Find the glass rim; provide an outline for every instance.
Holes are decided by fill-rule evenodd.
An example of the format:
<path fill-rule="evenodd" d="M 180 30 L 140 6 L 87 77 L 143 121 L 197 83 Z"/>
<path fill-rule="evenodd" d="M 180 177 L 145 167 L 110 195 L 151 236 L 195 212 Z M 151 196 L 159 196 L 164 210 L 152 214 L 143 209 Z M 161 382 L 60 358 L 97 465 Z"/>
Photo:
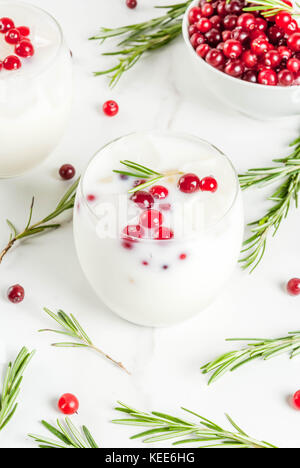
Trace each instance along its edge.
<path fill-rule="evenodd" d="M 188 140 L 192 139 L 201 144 L 207 145 L 219 154 L 223 158 L 227 161 L 234 175 L 235 181 L 235 194 L 229 207 L 221 217 L 211 224 L 204 228 L 203 233 L 204 233 L 214 228 L 228 216 L 235 206 L 240 192 L 240 185 L 237 172 L 232 162 L 226 154 L 213 144 L 202 138 L 185 132 L 165 130 L 145 130 L 143 131 L 137 131 L 126 134 L 116 138 L 103 145 L 92 157 L 88 162 L 81 177 L 78 189 L 78 193 L 80 193 L 81 199 L 84 206 L 92 217 L 96 219 L 99 219 L 89 203 L 88 202 L 83 191 L 83 184 L 88 170 L 91 164 L 103 151 L 103 150 L 116 142 L 135 135 L 156 135 L 170 137 L 177 137 Z M 187 238 L 183 239 L 178 239 L 174 238 L 161 240 L 161 242 L 183 242 L 187 240 Z M 149 242 L 158 242 L 158 240 L 149 238 L 139 238 L 138 243 Z M 197 235 L 189 238 L 191 240 L 197 240 Z"/>
<path fill-rule="evenodd" d="M 54 23 L 57 28 L 59 35 L 60 40 L 57 46 L 57 49 L 53 57 L 46 63 L 42 69 L 38 69 L 36 72 L 32 73 L 29 72 L 24 75 L 21 73 L 13 73 L 8 77 L 3 77 L 3 82 L 8 78 L 10 80 L 26 80 L 32 78 L 36 78 L 46 70 L 49 69 L 56 60 L 63 46 L 64 42 L 64 36 L 62 28 L 60 24 L 53 15 L 44 9 L 30 3 L 28 3 L 18 0 L 0 0 L 0 8 L 2 4 L 3 5 L 14 6 L 14 5 L 22 7 L 29 10 L 34 10 L 41 13 L 46 16 Z"/>

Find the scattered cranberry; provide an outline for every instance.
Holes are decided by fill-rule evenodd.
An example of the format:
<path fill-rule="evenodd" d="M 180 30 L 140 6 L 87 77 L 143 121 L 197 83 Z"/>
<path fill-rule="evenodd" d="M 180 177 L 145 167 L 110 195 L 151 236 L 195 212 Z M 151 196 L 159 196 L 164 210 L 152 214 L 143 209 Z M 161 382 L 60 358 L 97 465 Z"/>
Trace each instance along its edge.
<path fill-rule="evenodd" d="M 218 68 L 225 64 L 225 60 L 223 53 L 217 49 L 210 49 L 205 58 L 206 62 L 210 65 L 216 68 Z"/>
<path fill-rule="evenodd" d="M 298 391 L 293 395 L 293 399 L 292 399 L 294 407 L 297 409 L 300 409 L 300 390 Z"/>
<path fill-rule="evenodd" d="M 151 209 L 143 212 L 140 216 L 140 225 L 144 227 L 150 229 L 156 228 L 161 226 L 163 222 L 163 215 L 157 210 L 151 210 Z"/>
<path fill-rule="evenodd" d="M 142 265 L 147 266 L 150 264 L 146 261 L 142 261 Z"/>
<path fill-rule="evenodd" d="M 103 110 L 104 114 L 110 117 L 112 117 L 118 114 L 119 110 L 119 106 L 118 105 L 115 101 L 111 100 L 107 101 L 106 101 L 103 106 Z"/>
<path fill-rule="evenodd" d="M 9 301 L 15 304 L 22 302 L 24 300 L 25 294 L 24 288 L 21 285 L 17 284 L 12 286 L 8 289 L 7 295 L 9 300 Z"/>
<path fill-rule="evenodd" d="M 179 190 L 185 193 L 193 193 L 199 190 L 200 184 L 200 180 L 198 176 L 192 173 L 188 173 L 179 178 L 178 185 Z"/>
<path fill-rule="evenodd" d="M 171 239 L 174 237 L 174 233 L 171 229 L 162 226 L 155 230 L 154 235 L 154 239 L 159 240 L 166 240 Z"/>
<path fill-rule="evenodd" d="M 180 254 L 179 259 L 181 260 L 185 260 L 187 258 L 187 254 L 183 253 L 184 254 Z"/>
<path fill-rule="evenodd" d="M 223 51 L 225 56 L 229 58 L 234 59 L 238 58 L 241 54 L 243 49 L 241 44 L 239 41 L 232 39 L 228 39 L 224 44 L 224 46 Z"/>
<path fill-rule="evenodd" d="M 146 181 L 145 179 L 138 179 L 136 180 L 135 180 L 133 184 L 133 188 L 135 188 L 147 182 Z"/>
<path fill-rule="evenodd" d="M 123 230 L 123 238 L 136 239 L 140 239 L 144 237 L 145 233 L 145 232 L 142 226 L 138 225 L 127 225 Z"/>
<path fill-rule="evenodd" d="M 165 187 L 160 185 L 156 185 L 156 186 L 151 187 L 150 192 L 152 196 L 156 199 L 165 199 L 168 195 L 168 189 Z"/>
<path fill-rule="evenodd" d="M 149 193 L 141 190 L 136 192 L 131 196 L 131 200 L 141 208 L 143 209 L 147 209 L 152 208 L 152 207 L 154 204 L 154 200 L 153 196 Z"/>
<path fill-rule="evenodd" d="M 189 22 L 190 24 L 194 24 L 194 23 L 198 22 L 201 17 L 201 8 L 197 7 L 193 7 L 189 12 L 188 16 Z"/>
<path fill-rule="evenodd" d="M 164 265 L 163 264 L 162 269 L 166 270 L 170 267 L 168 265 Z"/>
<path fill-rule="evenodd" d="M 21 34 L 20 33 L 17 29 L 13 28 L 12 27 L 5 35 L 5 41 L 10 44 L 16 44 L 19 42 L 21 38 Z"/>
<path fill-rule="evenodd" d="M 3 60 L 3 68 L 7 70 L 16 70 L 20 68 L 21 68 L 22 64 L 20 60 L 17 56 L 11 55 L 10 55 Z"/>
<path fill-rule="evenodd" d="M 76 172 L 74 166 L 73 166 L 70 164 L 63 164 L 59 170 L 59 173 L 60 177 L 64 180 L 69 180 L 73 178 L 75 176 Z"/>
<path fill-rule="evenodd" d="M 0 33 L 5 33 L 10 29 L 11 29 L 15 27 L 14 23 L 10 18 L 4 17 L 0 19 Z"/>
<path fill-rule="evenodd" d="M 200 185 L 200 190 L 203 191 L 208 191 L 214 193 L 218 188 L 218 184 L 215 178 L 214 178 L 210 176 L 202 179 L 201 178 Z"/>
<path fill-rule="evenodd" d="M 18 30 L 22 37 L 28 37 L 30 34 L 30 28 L 26 26 L 21 26 L 16 28 Z"/>
<path fill-rule="evenodd" d="M 21 57 L 28 58 L 33 56 L 35 51 L 34 52 L 34 48 L 32 44 L 29 40 L 25 39 L 27 40 L 23 40 L 16 45 L 15 50 L 16 54 Z"/>
<path fill-rule="evenodd" d="M 126 0 L 126 6 L 131 9 L 135 9 L 137 6 L 137 0 Z"/>
<path fill-rule="evenodd" d="M 287 285 L 287 290 L 289 294 L 295 296 L 300 295 L 300 278 L 294 278 L 290 280 Z"/>
<path fill-rule="evenodd" d="M 268 69 L 262 69 L 259 73 L 258 78 L 258 82 L 261 84 L 265 85 L 274 86 L 276 85 L 278 81 L 276 72 L 272 70 Z"/>
<path fill-rule="evenodd" d="M 290 71 L 286 69 L 282 69 L 278 74 L 278 81 L 279 85 L 284 86 L 290 86 L 293 84 L 294 80 L 294 74 Z"/>
<path fill-rule="evenodd" d="M 86 198 L 88 202 L 94 202 L 96 200 L 96 196 L 93 194 L 88 194 Z"/>
<path fill-rule="evenodd" d="M 76 414 L 79 408 L 79 402 L 77 398 L 73 395 L 69 393 L 65 393 L 67 394 L 62 395 L 58 402 L 58 407 L 61 412 L 66 415 L 71 415 Z"/>

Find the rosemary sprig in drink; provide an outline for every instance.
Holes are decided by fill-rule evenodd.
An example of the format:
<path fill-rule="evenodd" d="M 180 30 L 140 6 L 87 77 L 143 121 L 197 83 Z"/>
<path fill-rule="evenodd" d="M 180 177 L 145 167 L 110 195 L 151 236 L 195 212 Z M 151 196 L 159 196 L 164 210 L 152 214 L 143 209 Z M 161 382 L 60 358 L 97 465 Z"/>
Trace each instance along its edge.
<path fill-rule="evenodd" d="M 145 179 L 149 179 L 144 183 L 130 189 L 128 193 L 134 193 L 143 189 L 149 187 L 153 185 L 161 179 L 175 175 L 182 175 L 183 173 L 177 170 L 165 172 L 166 173 L 160 173 L 149 168 L 141 165 L 132 161 L 125 160 L 119 162 L 126 167 L 126 170 L 113 170 L 113 172 L 122 175 L 130 177 Z"/>
<path fill-rule="evenodd" d="M 70 419 L 71 418 L 66 417 L 64 421 L 57 420 L 57 425 L 56 427 L 43 420 L 42 424 L 50 433 L 56 437 L 56 440 L 50 439 L 46 437 L 33 434 L 29 434 L 28 436 L 38 443 L 39 448 L 74 448 L 79 449 L 83 448 L 88 449 L 94 449 L 99 448 L 87 427 L 85 426 L 82 427 L 82 434 L 75 426 Z"/>
<path fill-rule="evenodd" d="M 24 372 L 29 362 L 34 354 L 34 352 L 29 353 L 25 347 L 23 347 L 17 357 L 14 363 L 9 363 L 7 370 L 5 374 L 2 389 L 0 396 L 0 431 L 6 426 L 13 416 L 17 408 L 18 404 L 16 401 L 19 395 Z"/>
<path fill-rule="evenodd" d="M 227 415 L 226 416 L 229 422 L 235 431 L 233 432 L 223 428 L 198 414 L 185 408 L 181 408 L 199 419 L 196 423 L 188 421 L 160 412 L 142 412 L 126 405 L 124 403 L 118 402 L 120 406 L 115 408 L 118 411 L 127 414 L 131 418 L 113 420 L 112 422 L 117 424 L 148 427 L 149 429 L 133 436 L 131 439 L 142 438 L 144 443 L 151 443 L 174 439 L 181 439 L 173 442 L 173 445 L 179 445 L 191 443 L 200 443 L 199 448 L 276 448 L 275 446 L 264 441 L 256 440 L 249 436 Z"/>
<path fill-rule="evenodd" d="M 54 211 L 40 221 L 32 224 L 32 219 L 35 199 L 33 198 L 31 203 L 28 221 L 23 231 L 19 232 L 15 226 L 11 221 L 7 220 L 7 223 L 11 230 L 10 238 L 7 245 L 3 249 L 0 253 L 0 264 L 4 257 L 17 241 L 21 241 L 21 240 L 38 234 L 44 232 L 58 228 L 61 224 L 53 223 L 47 224 L 51 221 L 55 219 L 64 212 L 68 211 L 73 209 L 75 200 L 76 191 L 78 186 L 79 180 L 77 180 L 68 190 L 61 199 Z"/>
<path fill-rule="evenodd" d="M 276 234 L 282 222 L 288 215 L 293 201 L 298 208 L 298 195 L 300 188 L 300 137 L 289 146 L 294 147 L 291 155 L 285 158 L 273 160 L 278 164 L 274 167 L 270 167 L 257 169 L 252 169 L 240 176 L 241 187 L 245 189 L 256 186 L 265 186 L 282 180 L 281 184 L 272 195 L 269 199 L 274 204 L 263 217 L 250 224 L 251 230 L 253 234 L 244 242 L 244 248 L 241 252 L 246 255 L 239 261 L 244 269 L 251 267 L 251 272 L 256 268 L 263 258 L 266 249 L 268 237 Z"/>
<path fill-rule="evenodd" d="M 227 372 L 236 370 L 241 366 L 256 359 L 260 359 L 267 360 L 282 354 L 289 354 L 290 359 L 300 354 L 300 331 L 293 332 L 289 332 L 287 336 L 273 339 L 251 338 L 244 338 L 228 339 L 225 341 L 241 341 L 248 342 L 245 346 L 240 349 L 226 353 L 205 365 L 201 369 L 204 374 L 212 373 L 208 383 L 212 383 L 222 376 Z"/>
<path fill-rule="evenodd" d="M 80 341 L 80 343 L 76 342 L 65 342 L 55 343 L 51 346 L 58 347 L 63 347 L 67 348 L 71 347 L 84 348 L 92 349 L 123 370 L 128 374 L 130 374 L 126 368 L 124 367 L 122 363 L 115 360 L 107 354 L 94 345 L 89 337 L 75 317 L 71 314 L 69 316 L 61 310 L 56 314 L 44 307 L 44 311 L 60 325 L 64 330 L 43 329 L 38 332 L 51 332 L 67 336 L 76 339 Z"/>

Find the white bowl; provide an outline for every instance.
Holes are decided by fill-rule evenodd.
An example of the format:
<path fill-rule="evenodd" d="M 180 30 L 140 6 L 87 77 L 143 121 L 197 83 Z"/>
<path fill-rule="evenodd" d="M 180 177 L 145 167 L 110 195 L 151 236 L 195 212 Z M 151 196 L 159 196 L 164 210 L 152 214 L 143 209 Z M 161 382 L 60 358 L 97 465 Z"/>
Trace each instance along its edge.
<path fill-rule="evenodd" d="M 232 77 L 207 64 L 205 60 L 198 56 L 190 42 L 188 30 L 189 24 L 188 17 L 188 13 L 191 8 L 199 5 L 199 0 L 194 0 L 188 8 L 184 16 L 183 23 L 183 36 L 188 50 L 202 80 L 209 89 L 222 101 L 239 111 L 258 119 L 271 119 L 300 114 L 300 86 L 280 87 L 282 86 L 269 86 L 252 83 Z"/>

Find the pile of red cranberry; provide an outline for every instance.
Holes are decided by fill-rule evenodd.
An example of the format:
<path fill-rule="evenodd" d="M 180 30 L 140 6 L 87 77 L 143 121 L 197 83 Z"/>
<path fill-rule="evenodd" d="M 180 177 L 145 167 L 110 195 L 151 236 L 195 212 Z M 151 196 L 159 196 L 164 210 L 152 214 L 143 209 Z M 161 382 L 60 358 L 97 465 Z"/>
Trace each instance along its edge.
<path fill-rule="evenodd" d="M 0 72 L 2 68 L 9 70 L 16 70 L 22 67 L 22 63 L 19 57 L 26 58 L 32 57 L 34 54 L 34 48 L 31 42 L 29 37 L 30 33 L 30 29 L 26 26 L 15 27 L 15 25 L 12 19 L 5 17 L 0 18 L 0 33 L 4 35 L 4 39 L 6 42 L 14 47 L 14 51 L 16 55 L 10 55 L 6 57 L 3 61 L 0 61 Z"/>
<path fill-rule="evenodd" d="M 245 13 L 244 8 L 252 5 L 242 0 L 217 0 L 209 3 L 202 0 L 197 7 L 191 8 L 188 15 L 189 21 L 189 31 L 190 41 L 197 54 L 210 65 L 231 76 L 250 82 L 274 86 L 278 85 L 283 86 L 300 85 L 300 30 L 297 23 L 288 12 L 283 11 L 274 16 L 266 18 L 258 11 Z M 291 5 L 289 0 L 284 0 L 287 5 Z"/>
<path fill-rule="evenodd" d="M 168 198 L 169 192 L 167 188 L 161 185 L 156 185 L 151 187 L 149 191 L 141 190 L 136 191 L 130 198 L 139 208 L 143 210 L 140 216 L 138 225 L 129 225 L 124 228 L 122 235 L 123 242 L 122 244 L 125 249 L 133 249 L 134 243 L 139 239 L 147 237 L 156 240 L 166 240 L 174 238 L 174 233 L 170 228 L 163 226 L 164 217 L 161 211 L 152 208 L 158 200 L 160 210 L 167 211 L 171 209 L 171 205 L 163 201 Z M 195 174 L 189 173 L 181 176 L 178 182 L 178 188 L 182 193 L 191 194 L 198 191 L 216 192 L 218 185 L 217 181 L 211 176 L 201 179 Z M 137 187 L 145 183 L 147 180 L 135 180 L 133 187 Z"/>

